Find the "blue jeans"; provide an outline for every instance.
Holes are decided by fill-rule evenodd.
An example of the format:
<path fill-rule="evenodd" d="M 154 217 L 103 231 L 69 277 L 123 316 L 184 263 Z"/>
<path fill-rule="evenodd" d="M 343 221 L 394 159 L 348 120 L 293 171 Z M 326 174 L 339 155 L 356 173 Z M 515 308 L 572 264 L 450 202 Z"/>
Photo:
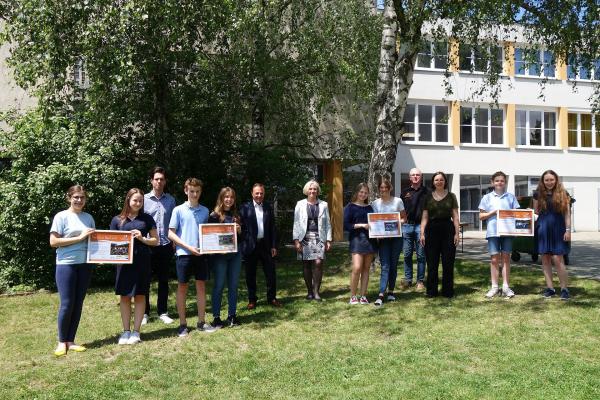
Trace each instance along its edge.
<path fill-rule="evenodd" d="M 237 306 L 238 286 L 241 267 L 241 251 L 236 253 L 219 254 L 212 256 L 212 264 L 214 276 L 214 283 L 212 295 L 212 312 L 214 318 L 220 318 L 220 314 L 222 301 L 222 296 L 226 280 L 228 289 L 228 316 L 232 316 L 236 314 Z"/>
<path fill-rule="evenodd" d="M 413 272 L 412 259 L 413 253 L 416 249 L 417 259 L 417 281 L 423 282 L 425 278 L 425 267 L 426 263 L 425 252 L 419 241 L 421 229 L 420 224 L 402 224 L 403 240 L 404 270 L 406 282 L 413 282 Z"/>
<path fill-rule="evenodd" d="M 402 250 L 403 242 L 402 238 L 379 239 L 379 248 L 378 252 L 381 265 L 381 272 L 379 289 L 379 293 L 385 293 L 386 287 L 388 287 L 390 292 L 394 290 L 397 277 L 397 266 L 400 254 Z"/>
<path fill-rule="evenodd" d="M 85 264 L 60 264 L 56 266 L 55 278 L 60 298 L 60 304 L 58 314 L 58 332 L 59 342 L 74 342 L 82 311 L 83 304 L 90 281 L 92 272 L 92 265 L 83 263 Z"/>

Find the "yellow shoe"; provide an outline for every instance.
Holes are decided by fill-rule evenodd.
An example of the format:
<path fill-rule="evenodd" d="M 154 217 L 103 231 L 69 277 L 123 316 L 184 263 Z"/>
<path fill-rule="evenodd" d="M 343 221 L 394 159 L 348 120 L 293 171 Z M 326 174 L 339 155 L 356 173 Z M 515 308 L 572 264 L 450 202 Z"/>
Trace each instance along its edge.
<path fill-rule="evenodd" d="M 66 347 L 57 347 L 54 351 L 54 355 L 57 357 L 61 357 L 66 356 L 67 352 L 67 351 Z"/>
<path fill-rule="evenodd" d="M 87 348 L 81 345 L 74 344 L 69 346 L 69 350 L 71 350 L 77 352 L 83 352 L 87 350 Z"/>

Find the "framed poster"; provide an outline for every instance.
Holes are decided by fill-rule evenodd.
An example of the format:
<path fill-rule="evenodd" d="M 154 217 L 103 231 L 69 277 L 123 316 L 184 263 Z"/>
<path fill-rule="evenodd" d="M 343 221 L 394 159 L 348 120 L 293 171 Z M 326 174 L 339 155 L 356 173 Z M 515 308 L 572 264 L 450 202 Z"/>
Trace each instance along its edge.
<path fill-rule="evenodd" d="M 369 238 L 379 238 L 402 237 L 401 221 L 400 212 L 393 212 L 391 213 L 371 213 L 367 214 L 369 227 Z"/>
<path fill-rule="evenodd" d="M 128 231 L 108 230 L 95 230 L 88 238 L 87 263 L 115 264 L 131 264 L 133 261 L 133 254 L 134 240 L 132 232 Z"/>
<path fill-rule="evenodd" d="M 233 253 L 237 252 L 237 238 L 236 223 L 218 223 L 216 224 L 199 224 L 199 251 L 203 254 L 212 254 Z"/>
<path fill-rule="evenodd" d="M 498 236 L 534 236 L 534 210 L 530 209 L 513 209 L 509 210 L 497 210 L 497 221 L 496 226 Z"/>

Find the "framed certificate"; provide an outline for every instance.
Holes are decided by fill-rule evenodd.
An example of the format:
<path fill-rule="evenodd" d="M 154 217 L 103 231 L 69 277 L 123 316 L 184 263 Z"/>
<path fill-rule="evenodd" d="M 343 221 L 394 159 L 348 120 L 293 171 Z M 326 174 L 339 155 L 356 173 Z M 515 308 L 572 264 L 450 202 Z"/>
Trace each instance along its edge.
<path fill-rule="evenodd" d="M 369 227 L 369 238 L 380 238 L 401 237 L 402 235 L 400 212 L 393 212 L 391 213 L 371 213 L 367 214 Z"/>
<path fill-rule="evenodd" d="M 132 232 L 128 231 L 108 230 L 97 230 L 88 236 L 87 263 L 117 264 L 131 264 L 133 261 L 133 254 L 134 240 Z"/>
<path fill-rule="evenodd" d="M 530 209 L 513 209 L 509 210 L 497 210 L 497 219 L 496 223 L 497 235 L 502 236 L 534 236 L 534 210 Z"/>
<path fill-rule="evenodd" d="M 237 253 L 237 237 L 236 224 L 232 223 L 219 223 L 215 224 L 199 224 L 199 249 L 200 253 L 204 254 Z"/>

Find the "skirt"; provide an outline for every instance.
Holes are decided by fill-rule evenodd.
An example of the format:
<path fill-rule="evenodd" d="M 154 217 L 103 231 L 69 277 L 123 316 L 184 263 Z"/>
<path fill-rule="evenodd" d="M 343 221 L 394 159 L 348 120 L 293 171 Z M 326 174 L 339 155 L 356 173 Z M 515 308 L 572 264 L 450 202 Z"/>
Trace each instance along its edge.
<path fill-rule="evenodd" d="M 349 249 L 350 253 L 367 254 L 375 253 L 377 248 L 376 241 L 373 239 L 369 239 L 367 232 L 360 231 L 349 240 Z"/>
<path fill-rule="evenodd" d="M 298 253 L 298 260 L 308 261 L 321 259 L 325 259 L 325 243 L 321 241 L 317 232 L 307 232 L 304 238 L 301 242 L 302 247 L 302 252 Z"/>

